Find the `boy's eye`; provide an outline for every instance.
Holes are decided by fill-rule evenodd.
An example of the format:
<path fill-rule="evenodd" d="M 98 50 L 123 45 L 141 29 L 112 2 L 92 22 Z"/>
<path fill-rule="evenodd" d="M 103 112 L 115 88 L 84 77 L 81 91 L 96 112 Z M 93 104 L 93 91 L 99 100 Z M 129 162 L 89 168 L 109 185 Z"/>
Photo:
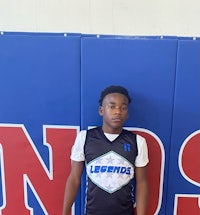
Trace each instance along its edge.
<path fill-rule="evenodd" d="M 129 108 L 127 106 L 123 106 L 122 109 L 124 111 L 125 111 Z"/>
<path fill-rule="evenodd" d="M 128 109 L 129 108 L 125 105 L 124 105 L 120 107 L 118 107 L 114 105 L 108 105 L 109 108 L 113 110 L 118 109 L 122 111 L 127 111 Z"/>

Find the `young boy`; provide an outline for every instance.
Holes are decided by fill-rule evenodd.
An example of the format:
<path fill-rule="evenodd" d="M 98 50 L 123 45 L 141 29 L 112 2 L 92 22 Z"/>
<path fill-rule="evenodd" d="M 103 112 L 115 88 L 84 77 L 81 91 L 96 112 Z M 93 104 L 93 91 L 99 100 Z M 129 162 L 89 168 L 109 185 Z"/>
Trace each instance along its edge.
<path fill-rule="evenodd" d="M 99 113 L 102 117 L 103 121 L 102 126 L 93 129 L 81 131 L 78 135 L 72 150 L 71 158 L 72 162 L 71 171 L 66 184 L 63 209 L 63 215 L 68 215 L 70 211 L 80 185 L 82 173 L 85 165 L 87 174 L 87 187 L 86 200 L 85 215 L 133 215 L 133 190 L 136 190 L 136 207 L 137 215 L 145 215 L 147 203 L 148 189 L 146 174 L 146 168 L 148 161 L 148 155 L 146 142 L 144 138 L 122 128 L 128 116 L 128 107 L 131 101 L 128 91 L 123 86 L 110 86 L 102 91 L 99 102 Z M 133 187 L 133 178 L 136 177 L 136 188 Z"/>

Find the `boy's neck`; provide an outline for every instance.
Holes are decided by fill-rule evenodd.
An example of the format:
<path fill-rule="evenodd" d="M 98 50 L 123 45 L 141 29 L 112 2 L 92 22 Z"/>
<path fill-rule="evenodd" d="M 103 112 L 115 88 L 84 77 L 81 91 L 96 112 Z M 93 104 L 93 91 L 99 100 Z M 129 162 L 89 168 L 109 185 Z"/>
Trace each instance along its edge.
<path fill-rule="evenodd" d="M 105 128 L 105 126 L 102 126 L 102 129 L 104 133 L 113 134 L 120 134 L 122 132 L 123 128 L 119 128 L 115 129 Z"/>

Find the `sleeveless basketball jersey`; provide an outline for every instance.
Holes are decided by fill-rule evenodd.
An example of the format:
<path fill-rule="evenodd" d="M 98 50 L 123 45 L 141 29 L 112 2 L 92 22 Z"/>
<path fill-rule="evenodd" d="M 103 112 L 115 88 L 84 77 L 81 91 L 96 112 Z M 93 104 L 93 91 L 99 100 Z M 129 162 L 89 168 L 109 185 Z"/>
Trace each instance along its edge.
<path fill-rule="evenodd" d="M 106 137 L 103 132 L 102 127 L 98 127 L 87 131 L 86 141 L 84 147 L 85 158 L 87 175 L 87 184 L 86 207 L 85 215 L 133 215 L 133 211 L 132 192 L 133 191 L 132 182 L 134 175 L 134 167 L 135 159 L 137 155 L 137 150 L 136 135 L 129 131 L 123 130 L 119 136 L 113 141 L 109 141 Z"/>

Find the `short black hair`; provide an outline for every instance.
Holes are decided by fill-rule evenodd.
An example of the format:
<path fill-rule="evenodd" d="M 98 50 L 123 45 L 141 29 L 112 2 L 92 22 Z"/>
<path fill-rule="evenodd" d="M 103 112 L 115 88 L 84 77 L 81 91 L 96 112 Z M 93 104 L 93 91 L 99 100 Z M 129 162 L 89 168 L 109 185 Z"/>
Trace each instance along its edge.
<path fill-rule="evenodd" d="M 99 101 L 99 105 L 102 106 L 103 99 L 104 99 L 106 95 L 113 93 L 118 93 L 122 94 L 127 97 L 129 103 L 131 103 L 131 96 L 130 98 L 129 93 L 127 89 L 121 86 L 118 86 L 112 85 L 104 89 L 101 93 Z"/>

